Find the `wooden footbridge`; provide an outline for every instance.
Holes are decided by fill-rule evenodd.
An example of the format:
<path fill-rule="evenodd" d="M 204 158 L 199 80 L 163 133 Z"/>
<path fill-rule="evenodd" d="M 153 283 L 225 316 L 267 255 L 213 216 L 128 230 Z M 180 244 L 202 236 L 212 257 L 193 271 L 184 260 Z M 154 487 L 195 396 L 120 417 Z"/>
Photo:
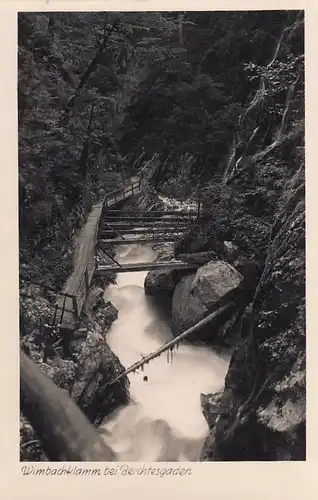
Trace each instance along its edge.
<path fill-rule="evenodd" d="M 112 208 L 141 190 L 142 182 L 140 178 L 133 178 L 130 184 L 121 189 L 106 195 L 104 199 L 94 207 L 84 227 L 76 238 L 74 257 L 74 269 L 58 298 L 56 304 L 55 319 L 64 329 L 73 330 L 77 327 L 83 307 L 94 273 L 138 271 L 153 269 L 192 269 L 191 265 L 181 261 L 158 262 L 123 265 L 114 260 L 114 266 L 96 266 L 95 253 L 97 245 L 107 253 L 111 245 L 127 244 L 160 243 L 166 241 L 174 241 L 177 235 L 183 235 L 197 214 L 189 212 L 143 212 L 124 212 Z M 41 372 L 42 371 L 21 351 L 20 356 L 20 389 L 22 411 L 34 428 L 48 458 L 53 461 L 117 461 L 116 453 L 106 445 L 98 432 L 87 419 L 73 400 L 69 397 Z M 135 363 L 108 383 L 109 387 L 130 373 L 143 369 L 145 365 L 165 352 L 172 361 L 173 349 L 189 336 L 217 319 L 232 307 L 232 303 L 228 303 L 211 313 L 197 324 Z"/>
<path fill-rule="evenodd" d="M 135 194 L 140 194 L 142 187 L 142 179 L 138 177 L 133 177 L 130 182 L 122 188 L 109 193 L 97 204 L 93 208 L 86 223 L 75 239 L 74 260 L 73 271 L 59 295 L 55 305 L 54 324 L 59 324 L 61 329 L 74 331 L 78 327 L 83 308 L 94 274 L 101 276 L 106 274 L 113 273 L 143 271 L 165 269 L 196 269 L 196 265 L 177 260 L 141 263 L 121 264 L 112 257 L 111 252 L 112 245 L 135 244 L 145 244 L 167 242 L 172 242 L 184 234 L 195 219 L 196 215 L 194 211 L 128 211 L 120 208 L 120 204 Z M 109 258 L 113 264 L 109 265 L 98 265 L 96 258 L 96 249 L 101 249 Z"/>

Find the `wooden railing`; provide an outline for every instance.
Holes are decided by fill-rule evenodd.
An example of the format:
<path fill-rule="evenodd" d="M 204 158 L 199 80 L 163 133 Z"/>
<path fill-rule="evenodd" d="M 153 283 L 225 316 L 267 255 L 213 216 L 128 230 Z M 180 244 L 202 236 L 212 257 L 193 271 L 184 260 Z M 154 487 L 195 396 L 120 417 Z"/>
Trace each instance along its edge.
<path fill-rule="evenodd" d="M 78 325 L 83 307 L 85 302 L 96 267 L 95 256 L 95 251 L 99 228 L 99 221 L 98 219 L 95 229 L 94 239 L 92 245 L 92 252 L 88 260 L 85 270 L 83 271 L 78 284 L 74 293 L 70 294 L 62 292 L 59 293 L 61 299 L 57 301 L 54 319 L 55 319 L 54 324 L 60 324 L 63 328 L 75 329 Z M 117 203 L 126 199 L 135 194 L 140 192 L 142 185 L 142 178 L 137 178 L 139 179 L 123 187 L 106 194 L 104 198 L 101 213 Z M 61 314 L 56 314 L 58 309 Z"/>
<path fill-rule="evenodd" d="M 120 201 L 122 201 L 135 194 L 139 193 L 142 185 L 142 178 L 139 178 L 138 180 L 124 187 L 113 191 L 109 193 L 105 196 L 104 204 L 104 208 L 106 209 L 111 206 Z"/>

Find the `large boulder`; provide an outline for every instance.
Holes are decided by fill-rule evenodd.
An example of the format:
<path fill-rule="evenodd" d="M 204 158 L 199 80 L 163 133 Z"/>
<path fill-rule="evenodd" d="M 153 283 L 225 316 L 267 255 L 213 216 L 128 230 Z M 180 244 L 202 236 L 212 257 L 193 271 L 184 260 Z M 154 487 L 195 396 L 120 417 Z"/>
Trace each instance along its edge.
<path fill-rule="evenodd" d="M 89 331 L 85 343 L 82 347 L 78 360 L 77 368 L 78 376 L 73 386 L 72 393 L 72 397 L 79 405 L 91 422 L 98 426 L 104 418 L 117 408 L 128 401 L 127 380 L 126 378 L 108 387 L 108 383 L 123 371 L 124 369 L 116 355 L 112 351 L 105 341 L 103 335 L 95 331 Z"/>
<path fill-rule="evenodd" d="M 177 335 L 188 328 L 194 325 L 208 314 L 231 299 L 242 281 L 243 277 L 234 267 L 223 261 L 218 260 L 212 261 L 198 269 L 196 273 L 183 277 L 177 285 L 173 296 L 172 311 L 172 325 L 173 333 Z"/>
<path fill-rule="evenodd" d="M 173 294 L 177 282 L 178 274 L 173 270 L 157 270 L 148 272 L 144 284 L 145 294 L 147 295 L 161 297 L 167 297 L 171 298 Z"/>
<path fill-rule="evenodd" d="M 171 269 L 167 269 L 165 270 L 155 270 L 147 273 L 144 284 L 145 294 L 147 295 L 154 296 L 160 299 L 171 299 L 176 285 L 181 276 L 180 271 Z M 157 252 L 156 261 L 166 260 L 172 260 L 174 257 L 173 246 L 168 243 L 153 247 Z"/>

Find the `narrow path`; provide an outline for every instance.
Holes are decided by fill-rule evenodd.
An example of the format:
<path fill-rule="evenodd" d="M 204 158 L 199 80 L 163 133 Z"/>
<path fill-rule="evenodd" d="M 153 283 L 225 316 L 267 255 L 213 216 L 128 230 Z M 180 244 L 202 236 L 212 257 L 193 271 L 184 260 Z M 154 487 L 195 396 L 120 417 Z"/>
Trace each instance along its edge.
<path fill-rule="evenodd" d="M 95 268 L 95 264 L 94 251 L 101 213 L 106 199 L 108 207 L 115 205 L 119 200 L 119 198 L 124 199 L 128 198 L 132 195 L 126 192 L 135 183 L 139 182 L 139 177 L 134 176 L 130 180 L 130 182 L 115 192 L 107 194 L 104 198 L 94 205 L 89 215 L 85 224 L 74 239 L 73 271 L 67 280 L 61 292 L 76 296 L 78 312 L 80 313 L 85 301 L 88 288 L 92 279 Z M 56 322 L 61 322 L 64 328 L 74 329 L 77 319 L 74 310 L 73 298 L 61 296 L 57 299 L 58 312 Z M 63 322 L 60 321 L 63 307 L 64 307 Z"/>

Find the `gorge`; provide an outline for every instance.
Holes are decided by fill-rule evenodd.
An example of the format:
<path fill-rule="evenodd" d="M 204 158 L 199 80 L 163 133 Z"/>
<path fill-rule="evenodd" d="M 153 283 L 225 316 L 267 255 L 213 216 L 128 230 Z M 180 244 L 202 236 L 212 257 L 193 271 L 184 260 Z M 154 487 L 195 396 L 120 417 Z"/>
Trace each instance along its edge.
<path fill-rule="evenodd" d="M 99 13 L 20 13 L 19 18 L 19 90 L 20 342 L 25 354 L 77 404 L 119 460 L 168 461 L 241 461 L 304 460 L 306 443 L 305 226 L 304 72 L 303 11 L 230 12 L 190 12 L 180 17 L 179 12 Z M 122 263 L 174 259 L 196 264 L 197 270 L 173 270 L 114 274 L 93 277 L 79 326 L 70 342 L 70 354 L 58 348 L 44 361 L 40 338 L 43 324 L 51 322 L 56 296 L 72 271 L 74 240 L 95 206 L 107 192 L 126 184 L 135 174 L 143 177 L 143 191 L 123 203 L 122 210 L 148 212 L 190 206 L 197 216 L 173 243 L 130 245 L 126 243 L 111 250 L 110 256 Z M 230 301 L 234 307 L 181 344 L 168 360 L 165 354 L 147 364 L 144 372 L 133 373 L 108 386 L 124 369 Z M 47 460 L 46 449 L 24 414 L 21 402 L 21 460 Z M 95 253 L 100 262 L 110 262 L 98 248 Z"/>

